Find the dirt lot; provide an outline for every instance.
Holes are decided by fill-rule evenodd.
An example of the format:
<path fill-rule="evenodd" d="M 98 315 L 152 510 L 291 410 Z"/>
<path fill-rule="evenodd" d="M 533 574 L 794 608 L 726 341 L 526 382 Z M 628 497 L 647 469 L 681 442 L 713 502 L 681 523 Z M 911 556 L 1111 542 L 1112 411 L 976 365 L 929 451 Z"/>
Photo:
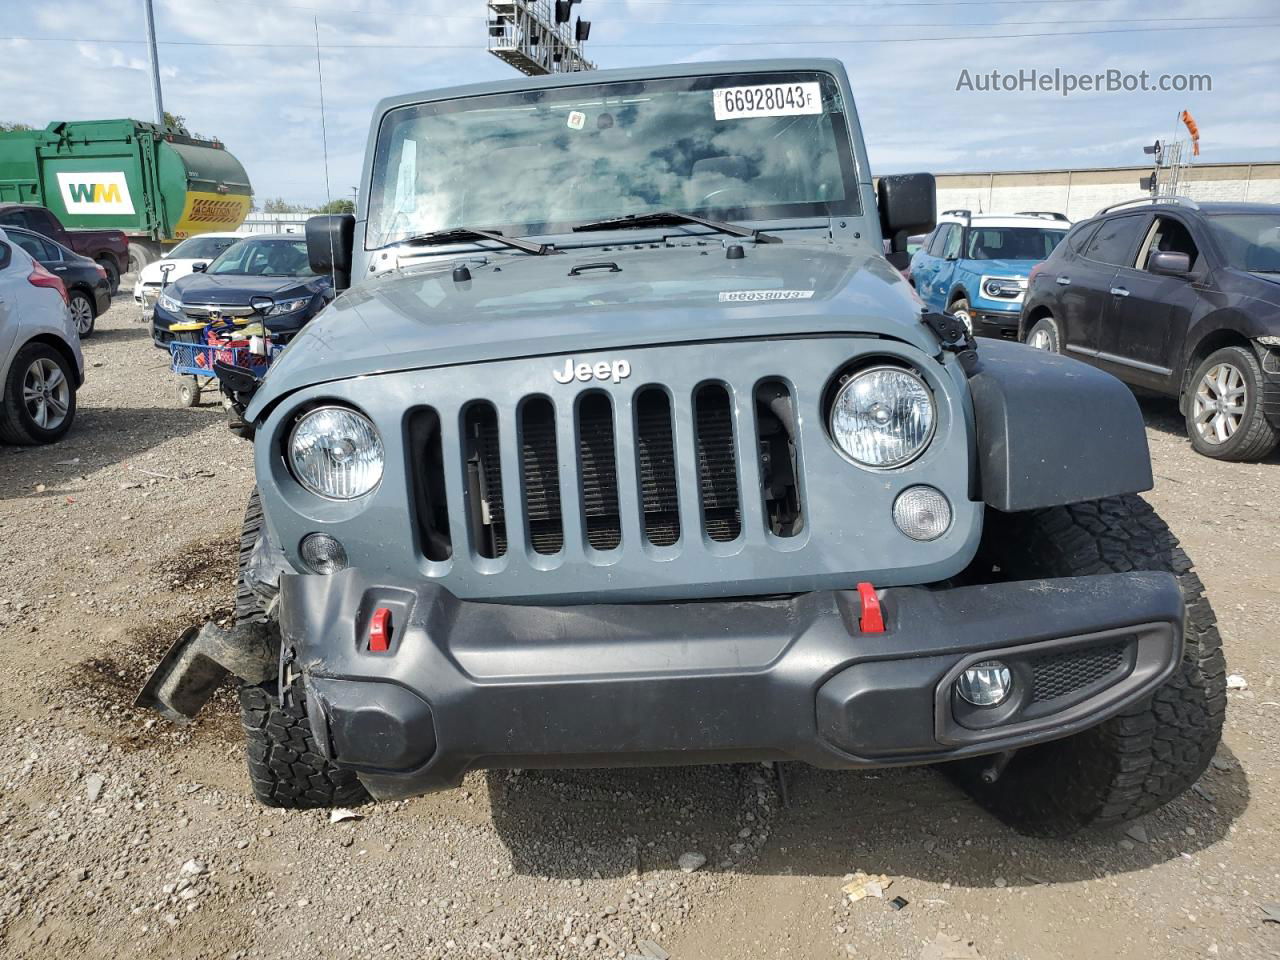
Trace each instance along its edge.
<path fill-rule="evenodd" d="M 183 625 L 229 612 L 236 535 L 251 479 L 250 447 L 229 434 L 221 408 L 178 409 L 165 355 L 151 348 L 140 312 L 122 295 L 86 346 L 89 379 L 72 436 L 48 449 L 0 448 L 0 783 L 0 955 L 7 957 L 501 957 L 846 958 L 1266 957 L 1280 955 L 1280 924 L 1263 922 L 1263 906 L 1280 901 L 1278 641 L 1280 602 L 1280 457 L 1259 465 L 1220 465 L 1192 454 L 1171 404 L 1145 404 L 1158 481 L 1151 498 L 1196 561 L 1222 623 L 1230 671 L 1247 677 L 1248 689 L 1231 693 L 1225 746 L 1197 788 L 1131 830 L 1094 831 L 1070 842 L 1028 841 L 982 813 L 935 771 L 923 769 L 859 775 L 789 768 L 790 806 L 783 806 L 772 771 L 758 766 L 619 772 L 476 774 L 454 793 L 361 809 L 361 818 L 332 824 L 325 814 L 269 812 L 250 801 L 233 699 L 224 692 L 193 728 L 180 730 L 129 706 L 145 672 Z M 874 898 L 848 905 L 839 891 L 846 873 L 887 874 L 905 909 Z M 686 875 L 675 864 L 686 850 L 704 853 L 708 865 Z"/>

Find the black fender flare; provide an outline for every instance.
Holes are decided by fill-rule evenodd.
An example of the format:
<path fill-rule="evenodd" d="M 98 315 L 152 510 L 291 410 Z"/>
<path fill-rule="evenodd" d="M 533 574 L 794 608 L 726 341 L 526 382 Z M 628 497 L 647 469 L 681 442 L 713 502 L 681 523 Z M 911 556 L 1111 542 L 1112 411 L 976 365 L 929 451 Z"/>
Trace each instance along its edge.
<path fill-rule="evenodd" d="M 976 460 L 977 497 L 1000 511 L 1015 512 L 1149 490 L 1154 485 L 1144 420 L 1133 393 L 1120 380 L 1103 371 L 1061 355 L 1006 341 L 983 340 L 978 352 L 980 363 L 968 381 L 973 402 L 977 443 Z"/>

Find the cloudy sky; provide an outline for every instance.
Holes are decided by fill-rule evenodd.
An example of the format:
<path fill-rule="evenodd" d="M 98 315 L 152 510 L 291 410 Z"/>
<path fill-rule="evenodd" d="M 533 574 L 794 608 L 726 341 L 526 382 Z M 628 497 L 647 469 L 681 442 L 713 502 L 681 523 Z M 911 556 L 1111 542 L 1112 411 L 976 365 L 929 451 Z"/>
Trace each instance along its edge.
<path fill-rule="evenodd" d="M 1037 169 L 1139 164 L 1142 144 L 1173 135 L 1178 110 L 1189 109 L 1201 127 L 1202 161 L 1280 161 L 1280 10 L 1274 0 L 990 0 L 585 0 L 575 11 L 595 24 L 587 53 L 601 67 L 774 56 L 820 56 L 842 58 L 850 71 L 874 172 Z M 512 69 L 486 52 L 485 0 L 155 0 L 165 107 L 186 117 L 192 130 L 221 138 L 246 166 L 259 199 L 278 196 L 305 204 L 350 195 L 357 178 L 372 105 L 384 95 L 515 75 Z M 42 126 L 52 120 L 153 116 L 141 0 L 0 0 L 0 119 Z M 956 89 L 962 70 L 977 74 L 1057 69 L 1075 73 L 1210 74 L 1212 92 L 989 93 Z M 314 40 L 317 21 L 325 84 L 330 173 L 326 190 Z"/>

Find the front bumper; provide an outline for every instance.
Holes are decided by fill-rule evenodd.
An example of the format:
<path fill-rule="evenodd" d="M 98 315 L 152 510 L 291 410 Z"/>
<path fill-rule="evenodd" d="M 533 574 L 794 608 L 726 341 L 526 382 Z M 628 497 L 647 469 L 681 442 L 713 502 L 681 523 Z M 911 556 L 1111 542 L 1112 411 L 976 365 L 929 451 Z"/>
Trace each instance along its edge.
<path fill-rule="evenodd" d="M 282 316 L 271 318 L 266 324 L 266 328 L 275 344 L 282 346 L 290 341 L 314 315 L 309 308 Z M 176 314 L 164 309 L 157 303 L 153 309 L 151 328 L 153 345 L 166 351 L 174 336 L 169 329 L 175 324 L 201 322 L 190 316 Z M 252 321 L 253 316 L 236 317 L 236 323 L 246 324 Z"/>
<path fill-rule="evenodd" d="M 1017 340 L 1022 306 L 1021 302 L 1009 304 L 978 297 L 971 305 L 970 312 L 973 323 L 973 331 L 975 335 L 1002 339 Z"/>
<path fill-rule="evenodd" d="M 338 764 L 355 770 L 373 795 L 387 800 L 454 786 L 471 769 L 647 765 L 796 759 L 829 769 L 905 765 L 1002 752 L 1087 729 L 1152 691 L 1173 672 L 1182 650 L 1183 600 L 1172 575 L 1138 573 L 933 590 L 916 586 L 882 590 L 886 632 L 862 633 L 857 592 L 825 591 L 781 599 L 548 607 L 461 601 L 435 583 L 376 580 L 352 569 L 333 577 L 283 575 L 280 588 L 283 677 L 302 675 L 316 741 Z M 966 665 L 997 656 L 1013 670 L 1015 691 L 1001 706 L 979 711 L 954 697 L 953 682 Z M 369 624 L 377 608 L 391 610 L 390 644 L 385 654 L 369 651 Z"/>

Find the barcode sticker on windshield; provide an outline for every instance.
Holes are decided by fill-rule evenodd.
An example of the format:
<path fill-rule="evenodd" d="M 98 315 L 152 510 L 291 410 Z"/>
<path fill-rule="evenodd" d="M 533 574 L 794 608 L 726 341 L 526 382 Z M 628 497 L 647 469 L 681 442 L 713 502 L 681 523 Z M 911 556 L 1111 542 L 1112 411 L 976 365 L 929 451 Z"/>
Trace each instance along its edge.
<path fill-rule="evenodd" d="M 715 120 L 723 120 L 756 117 L 777 117 L 823 113 L 821 86 L 818 82 L 795 83 L 713 89 Z"/>

